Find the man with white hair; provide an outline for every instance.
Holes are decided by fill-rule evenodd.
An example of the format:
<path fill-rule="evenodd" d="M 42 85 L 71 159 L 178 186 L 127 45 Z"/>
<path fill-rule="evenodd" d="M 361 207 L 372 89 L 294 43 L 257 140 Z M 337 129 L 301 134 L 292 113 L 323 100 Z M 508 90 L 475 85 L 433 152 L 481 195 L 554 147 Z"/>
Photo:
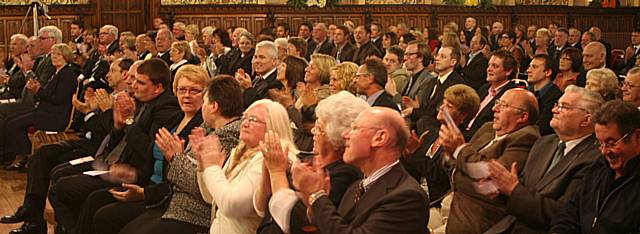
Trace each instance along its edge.
<path fill-rule="evenodd" d="M 179 41 L 181 41 L 185 40 L 185 35 L 186 25 L 182 22 L 175 22 L 173 25 L 172 32 L 173 36 Z"/>
<path fill-rule="evenodd" d="M 278 63 L 277 56 L 277 47 L 272 41 L 262 41 L 257 44 L 252 62 L 253 70 L 255 74 L 252 80 L 248 74 L 241 75 L 240 73 L 236 73 L 236 78 L 239 82 L 242 89 L 243 89 L 244 103 L 247 108 L 249 106 L 254 102 L 260 99 L 268 98 L 268 91 L 275 88 L 279 89 L 283 87 L 282 83 L 276 79 L 277 75 L 277 71 L 276 67 Z"/>
<path fill-rule="evenodd" d="M 112 25 L 105 25 L 100 28 L 98 40 L 99 44 L 106 46 L 106 53 L 102 53 L 97 49 L 92 53 L 89 56 L 82 69 L 82 74 L 77 78 L 82 80 L 84 85 L 91 83 L 93 87 L 100 88 L 104 88 L 108 87 L 105 77 L 108 72 L 109 64 L 105 60 L 104 56 L 113 54 L 119 48 L 119 43 L 117 40 L 119 33 L 118 28 Z"/>
<path fill-rule="evenodd" d="M 305 57 L 310 57 L 311 54 L 319 53 L 324 54 L 330 55 L 334 47 L 334 43 L 331 43 L 328 37 L 328 31 L 327 27 L 325 23 L 316 23 L 313 28 L 312 37 L 315 42 L 315 46 L 312 50 L 308 50 L 308 55 Z"/>
<path fill-rule="evenodd" d="M 26 83 L 26 80 L 23 73 L 22 73 L 19 65 L 20 61 L 20 56 L 27 51 L 27 45 L 28 39 L 25 35 L 21 34 L 15 34 L 11 36 L 10 47 L 10 56 L 5 64 L 6 68 L 6 73 L 0 73 L 0 98 L 4 99 L 13 98 L 17 98 L 21 96 L 22 90 Z"/>

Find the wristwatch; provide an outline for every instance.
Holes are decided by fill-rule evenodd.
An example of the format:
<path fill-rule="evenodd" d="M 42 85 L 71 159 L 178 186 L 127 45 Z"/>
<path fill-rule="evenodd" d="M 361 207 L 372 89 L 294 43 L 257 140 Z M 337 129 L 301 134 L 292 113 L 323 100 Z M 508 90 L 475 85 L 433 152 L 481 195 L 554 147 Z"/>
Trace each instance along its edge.
<path fill-rule="evenodd" d="M 318 190 L 320 191 L 315 192 L 310 195 L 308 199 L 308 203 L 310 207 L 313 205 L 316 200 L 323 196 L 325 196 L 327 195 L 326 191 L 322 190 Z"/>

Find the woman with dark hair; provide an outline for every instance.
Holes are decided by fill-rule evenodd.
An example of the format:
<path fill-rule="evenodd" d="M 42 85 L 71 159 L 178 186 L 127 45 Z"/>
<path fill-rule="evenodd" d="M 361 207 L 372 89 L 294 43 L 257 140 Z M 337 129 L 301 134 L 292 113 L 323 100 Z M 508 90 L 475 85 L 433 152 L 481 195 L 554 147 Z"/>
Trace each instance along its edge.
<path fill-rule="evenodd" d="M 308 64 L 303 58 L 295 56 L 287 56 L 282 63 L 278 66 L 277 75 L 276 79 L 280 81 L 287 90 L 294 94 L 296 86 L 298 82 L 304 82 L 305 71 Z"/>
<path fill-rule="evenodd" d="M 409 43 L 412 41 L 416 40 L 416 38 L 414 35 L 410 33 L 406 33 L 406 34 L 400 36 L 398 40 L 399 40 L 398 45 L 404 50 L 405 50 Z"/>
<path fill-rule="evenodd" d="M 213 48 L 211 48 L 212 53 L 215 57 L 214 62 L 218 69 L 218 73 L 222 73 L 221 72 L 222 67 L 228 63 L 230 59 L 229 55 L 232 48 L 232 43 L 229 34 L 226 30 L 220 28 L 216 28 L 212 33 L 213 41 L 212 39 Z"/>
<path fill-rule="evenodd" d="M 563 50 L 560 55 L 559 66 L 559 71 L 553 83 L 560 88 L 560 90 L 564 91 L 566 87 L 572 84 L 575 84 L 583 65 L 582 58 L 582 54 L 580 50 L 576 48 L 570 47 Z"/>
<path fill-rule="evenodd" d="M 387 32 L 383 35 L 382 42 L 383 47 L 384 51 L 385 51 L 395 45 L 398 45 L 398 38 L 396 33 L 392 32 Z"/>

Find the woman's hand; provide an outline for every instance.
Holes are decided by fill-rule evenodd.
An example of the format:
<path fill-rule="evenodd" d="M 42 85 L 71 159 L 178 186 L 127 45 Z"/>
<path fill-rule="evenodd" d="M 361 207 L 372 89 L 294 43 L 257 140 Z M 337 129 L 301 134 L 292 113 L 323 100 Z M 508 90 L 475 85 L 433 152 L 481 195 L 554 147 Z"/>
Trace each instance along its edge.
<path fill-rule="evenodd" d="M 288 166 L 288 145 L 285 146 L 284 149 L 282 148 L 280 138 L 278 134 L 272 131 L 268 131 L 265 135 L 264 140 L 260 142 L 260 149 L 262 153 L 268 169 L 271 174 L 280 173 L 286 173 Z"/>
<path fill-rule="evenodd" d="M 202 170 L 212 166 L 218 166 L 222 168 L 226 159 L 226 155 L 223 151 L 219 142 L 219 138 L 214 134 L 205 137 L 198 140 L 194 146 L 193 150 Z"/>
<path fill-rule="evenodd" d="M 172 161 L 174 155 L 184 151 L 184 145 L 185 141 L 181 139 L 177 134 L 171 134 L 167 129 L 163 127 L 163 128 L 159 129 L 156 134 L 156 138 L 155 142 L 158 147 L 162 152 L 164 156 L 167 161 Z"/>

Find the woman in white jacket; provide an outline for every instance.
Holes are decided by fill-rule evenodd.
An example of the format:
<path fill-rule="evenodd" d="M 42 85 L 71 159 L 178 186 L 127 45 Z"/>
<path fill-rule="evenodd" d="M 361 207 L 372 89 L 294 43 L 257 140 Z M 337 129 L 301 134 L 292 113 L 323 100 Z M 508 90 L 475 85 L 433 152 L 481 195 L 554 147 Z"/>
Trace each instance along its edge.
<path fill-rule="evenodd" d="M 217 138 L 213 135 L 208 136 L 192 135 L 190 141 L 194 146 L 199 163 L 198 182 L 204 200 L 212 202 L 212 221 L 210 233 L 217 234 L 244 234 L 255 233 L 262 219 L 253 207 L 253 194 L 262 181 L 262 175 L 263 157 L 259 149 L 259 144 L 264 138 L 266 132 L 271 131 L 280 135 L 282 147 L 289 147 L 289 158 L 294 162 L 297 151 L 293 142 L 293 136 L 289 119 L 285 107 L 275 102 L 264 99 L 255 102 L 247 109 L 242 117 L 240 136 L 240 142 L 237 147 L 233 149 L 225 163 L 225 154 L 221 151 Z"/>

